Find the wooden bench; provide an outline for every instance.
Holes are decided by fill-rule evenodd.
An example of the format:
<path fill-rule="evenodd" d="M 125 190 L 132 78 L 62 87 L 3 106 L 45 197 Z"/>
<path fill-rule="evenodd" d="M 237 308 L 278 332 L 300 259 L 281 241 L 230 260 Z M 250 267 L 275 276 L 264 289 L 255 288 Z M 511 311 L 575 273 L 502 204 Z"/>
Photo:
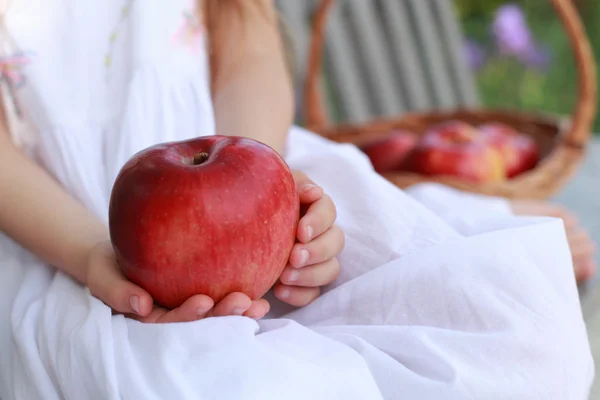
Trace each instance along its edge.
<path fill-rule="evenodd" d="M 338 121 L 363 121 L 378 116 L 396 115 L 406 111 L 452 108 L 463 105 L 472 106 L 479 103 L 474 79 L 463 56 L 462 33 L 451 2 L 443 0 L 338 0 L 329 18 L 326 39 L 326 61 L 325 68 L 329 97 L 328 114 Z M 309 47 L 311 17 L 316 1 L 278 0 L 277 4 L 293 38 L 295 59 L 296 81 L 301 96 L 302 83 L 306 73 L 307 53 Z"/>

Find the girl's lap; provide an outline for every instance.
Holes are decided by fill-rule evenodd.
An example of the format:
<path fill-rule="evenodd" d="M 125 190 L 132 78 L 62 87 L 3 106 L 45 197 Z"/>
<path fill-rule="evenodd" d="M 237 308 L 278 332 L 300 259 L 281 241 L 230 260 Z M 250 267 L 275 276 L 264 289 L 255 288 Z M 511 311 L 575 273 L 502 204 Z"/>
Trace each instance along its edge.
<path fill-rule="evenodd" d="M 454 369 L 455 377 L 473 393 L 479 390 L 466 371 L 461 372 L 460 363 L 476 363 L 466 350 L 442 354 L 436 344 L 449 340 L 475 349 L 488 358 L 500 356 L 489 343 L 502 341 L 504 348 L 517 354 L 524 348 L 534 352 L 544 351 L 533 337 L 553 334 L 558 338 L 573 329 L 576 337 L 580 332 L 572 301 L 561 301 L 572 292 L 565 280 L 564 251 L 559 244 L 556 260 L 536 255 L 524 245 L 509 253 L 502 250 L 519 242 L 511 233 L 491 233 L 492 238 L 466 237 L 418 201 L 376 175 L 364 157 L 354 147 L 333 144 L 303 131 L 292 131 L 287 159 L 292 167 L 303 170 L 335 200 L 338 210 L 338 223 L 347 234 L 347 245 L 340 257 L 342 271 L 338 281 L 326 288 L 324 295 L 305 308 L 284 310 L 259 323 L 243 317 L 212 318 L 192 323 L 157 325 L 145 324 L 120 316 L 112 316 L 110 310 L 73 281 L 32 262 L 19 279 L 15 278 L 17 301 L 3 318 L 11 325 L 3 340 L 11 346 L 13 377 L 2 376 L 12 382 L 29 382 L 35 390 L 51 387 L 77 397 L 95 389 L 97 398 L 108 398 L 118 392 L 129 398 L 140 386 L 157 393 L 185 395 L 198 390 L 217 396 L 235 392 L 243 386 L 215 384 L 221 375 L 236 376 L 244 382 L 261 382 L 274 393 L 273 376 L 300 395 L 313 395 L 316 390 L 345 391 L 349 398 L 377 398 L 378 393 L 394 393 L 394 384 L 384 379 L 391 373 L 408 384 L 423 380 L 419 372 L 440 361 Z M 527 228 L 523 221 L 523 239 L 533 248 L 556 238 L 556 225 Z M 525 322 L 532 310 L 542 317 L 536 331 L 530 331 Z M 558 316 L 568 321 L 562 330 L 549 331 Z M 436 393 L 453 393 L 453 386 L 434 384 Z M 517 368 L 538 371 L 541 366 L 534 362 Z M 18 256 L 13 266 L 26 262 L 27 257 Z M 508 298 L 512 302 L 511 311 L 502 308 Z M 523 281 L 533 295 L 522 292 Z M 395 344 L 411 342 L 400 351 Z M 480 231 L 495 230 L 484 223 Z M 501 299 L 489 295 L 494 292 L 502 293 Z M 256 384 L 244 388 L 248 394 Z M 540 240 L 530 233 L 540 232 Z M 519 266 L 517 260 L 528 260 Z"/>

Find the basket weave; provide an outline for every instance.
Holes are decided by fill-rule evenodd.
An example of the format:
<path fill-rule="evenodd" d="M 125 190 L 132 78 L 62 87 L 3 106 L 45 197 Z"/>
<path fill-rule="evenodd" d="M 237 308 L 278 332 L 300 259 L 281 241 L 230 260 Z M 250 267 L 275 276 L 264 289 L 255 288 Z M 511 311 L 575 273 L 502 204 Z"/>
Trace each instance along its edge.
<path fill-rule="evenodd" d="M 451 111 L 408 113 L 396 118 L 377 119 L 366 123 L 333 125 L 327 120 L 320 91 L 320 84 L 325 33 L 328 14 L 336 0 L 322 0 L 314 14 L 312 38 L 304 98 L 306 114 L 305 124 L 307 128 L 333 141 L 360 144 L 387 134 L 394 129 L 405 129 L 421 135 L 430 126 L 450 120 L 458 120 L 477 125 L 488 122 L 498 122 L 506 124 L 532 137 L 540 147 L 541 160 L 535 168 L 506 181 L 477 184 L 451 177 L 426 176 L 405 172 L 395 172 L 382 174 L 389 181 L 402 188 L 421 182 L 437 182 L 466 191 L 509 198 L 543 199 L 555 194 L 574 174 L 583 158 L 596 112 L 596 67 L 591 48 L 582 23 L 571 0 L 550 0 L 559 16 L 569 38 L 578 69 L 578 99 L 571 118 L 560 118 L 505 109 L 456 109 Z"/>

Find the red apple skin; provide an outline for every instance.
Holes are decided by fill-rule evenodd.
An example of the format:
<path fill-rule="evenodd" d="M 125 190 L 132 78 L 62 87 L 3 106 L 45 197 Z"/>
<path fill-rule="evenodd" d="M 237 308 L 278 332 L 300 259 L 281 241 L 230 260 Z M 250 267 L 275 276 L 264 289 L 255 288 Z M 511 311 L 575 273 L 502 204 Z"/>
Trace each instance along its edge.
<path fill-rule="evenodd" d="M 453 123 L 434 128 L 425 133 L 413 151 L 409 154 L 404 165 L 405 170 L 428 176 L 451 176 L 475 183 L 496 182 L 505 180 L 505 169 L 503 161 L 498 151 L 492 146 L 482 141 L 475 130 L 470 125 Z"/>
<path fill-rule="evenodd" d="M 369 158 L 376 172 L 382 173 L 399 169 L 404 161 L 406 156 L 415 146 L 418 140 L 417 136 L 412 133 L 404 131 L 393 131 L 389 136 L 362 144 L 360 148 Z"/>
<path fill-rule="evenodd" d="M 505 162 L 508 177 L 512 178 L 534 168 L 539 161 L 540 156 L 539 151 L 539 147 L 533 139 L 521 133 L 508 125 L 500 123 L 488 123 L 478 127 L 485 141 L 494 146 L 501 154 Z"/>
<path fill-rule="evenodd" d="M 216 302 L 231 292 L 243 292 L 253 299 L 260 299 L 276 282 L 287 263 L 295 240 L 299 215 L 299 200 L 293 175 L 284 160 L 267 145 L 245 138 L 221 136 L 208 136 L 185 141 L 165 143 L 148 148 L 134 155 L 121 170 L 114 184 L 110 199 L 109 218 L 110 235 L 119 265 L 128 279 L 148 291 L 157 303 L 169 308 L 176 308 L 193 295 L 206 294 Z M 205 152 L 208 158 L 199 165 L 194 165 L 194 156 Z"/>
<path fill-rule="evenodd" d="M 451 120 L 446 122 L 440 123 L 431 127 L 427 130 L 426 135 L 433 133 L 438 136 L 449 141 L 458 142 L 466 142 L 475 140 L 478 134 L 478 130 L 472 125 L 462 121 L 456 120 Z"/>

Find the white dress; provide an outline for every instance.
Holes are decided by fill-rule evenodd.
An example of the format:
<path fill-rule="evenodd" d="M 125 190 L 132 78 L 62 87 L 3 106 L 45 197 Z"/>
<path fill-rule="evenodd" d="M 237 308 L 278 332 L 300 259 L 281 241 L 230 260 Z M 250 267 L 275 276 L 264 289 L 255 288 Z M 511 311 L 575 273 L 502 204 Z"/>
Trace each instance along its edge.
<path fill-rule="evenodd" d="M 408 195 L 374 173 L 367 159 L 352 146 L 334 144 L 299 128 L 291 129 L 286 161 L 322 184 L 337 204 L 340 224 L 347 234 L 347 245 L 340 258 L 343 272 L 316 302 L 297 311 L 276 302 L 269 317 L 259 322 L 243 317 L 212 318 L 191 323 L 159 325 L 144 324 L 116 315 L 70 278 L 45 264 L 0 233 L 0 399 L 103 399 L 437 399 L 586 399 L 593 378 L 594 367 L 580 310 L 569 250 L 560 220 L 513 218 L 502 200 L 465 195 L 434 185 L 415 186 Z M 12 126 L 15 137 L 32 158 L 46 168 L 73 195 L 106 222 L 110 189 L 119 168 L 134 152 L 155 143 L 213 134 L 214 128 L 203 34 L 187 17 L 192 1 L 165 1 L 13 0 L 4 20 L 16 48 L 29 52 L 30 62 L 21 69 L 23 82 L 14 92 L 23 118 Z"/>

